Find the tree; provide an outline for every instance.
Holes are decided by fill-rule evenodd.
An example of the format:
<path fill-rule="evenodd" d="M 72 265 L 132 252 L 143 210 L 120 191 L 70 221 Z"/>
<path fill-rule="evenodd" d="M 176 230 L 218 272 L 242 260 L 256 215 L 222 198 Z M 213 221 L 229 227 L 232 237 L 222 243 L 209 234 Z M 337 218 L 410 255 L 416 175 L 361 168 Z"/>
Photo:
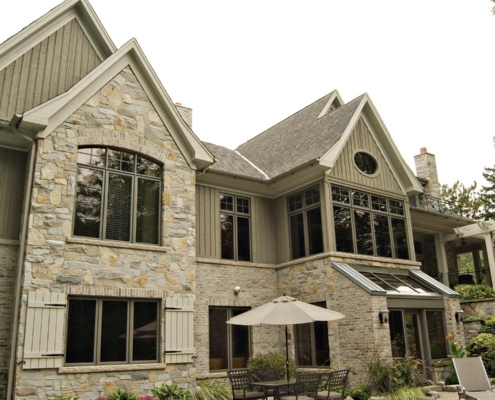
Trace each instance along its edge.
<path fill-rule="evenodd" d="M 482 199 L 484 207 L 483 220 L 495 219 L 495 167 L 490 168 L 485 166 L 485 173 L 484 171 L 483 176 L 489 184 L 486 186 L 482 186 Z"/>
<path fill-rule="evenodd" d="M 441 186 L 441 194 L 442 198 L 445 203 L 445 207 L 459 214 L 463 217 L 479 220 L 483 218 L 483 208 L 484 202 L 479 191 L 477 189 L 477 184 L 476 180 L 471 186 L 465 186 L 457 180 L 451 187 L 446 184 Z"/>

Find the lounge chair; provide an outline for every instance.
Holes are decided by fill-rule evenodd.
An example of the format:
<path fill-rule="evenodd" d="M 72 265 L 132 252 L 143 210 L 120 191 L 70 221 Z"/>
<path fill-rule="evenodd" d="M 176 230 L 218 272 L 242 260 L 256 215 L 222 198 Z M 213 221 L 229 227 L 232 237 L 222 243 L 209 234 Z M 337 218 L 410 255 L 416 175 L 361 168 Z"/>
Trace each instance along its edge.
<path fill-rule="evenodd" d="M 339 370 L 331 371 L 326 381 L 324 391 L 318 391 L 316 399 L 319 400 L 332 400 L 345 399 L 346 379 L 351 369 L 343 369 Z"/>
<path fill-rule="evenodd" d="M 459 399 L 474 400 L 495 400 L 495 393 L 493 391 L 484 366 L 481 357 L 466 357 L 462 358 L 454 358 L 452 359 L 459 383 L 458 390 Z"/>

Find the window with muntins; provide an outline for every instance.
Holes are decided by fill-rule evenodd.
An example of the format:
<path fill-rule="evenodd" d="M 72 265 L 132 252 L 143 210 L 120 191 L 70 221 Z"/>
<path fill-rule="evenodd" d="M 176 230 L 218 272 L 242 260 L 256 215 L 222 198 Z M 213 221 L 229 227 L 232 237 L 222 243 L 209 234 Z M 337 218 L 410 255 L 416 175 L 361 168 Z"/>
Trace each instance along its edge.
<path fill-rule="evenodd" d="M 409 252 L 407 244 L 406 222 L 404 204 L 403 200 L 389 198 L 368 193 L 363 191 L 332 185 L 332 199 L 336 245 L 337 251 L 394 258 L 409 259 Z"/>
<path fill-rule="evenodd" d="M 66 341 L 66 365 L 74 364 L 81 365 L 124 364 L 154 362 L 158 362 L 158 338 L 159 305 L 159 301 L 103 298 L 75 298 L 69 298 Z"/>
<path fill-rule="evenodd" d="M 227 324 L 226 321 L 233 317 L 243 313 L 249 310 L 249 308 L 235 307 L 217 307 L 211 306 L 209 309 L 209 366 L 210 371 L 217 370 L 227 370 L 247 367 L 247 361 L 250 355 L 249 338 L 249 326 Z"/>
<path fill-rule="evenodd" d="M 315 367 L 324 366 L 330 366 L 330 352 L 328 338 L 328 322 L 324 321 L 318 321 L 311 323 L 294 325 L 296 346 L 296 359 L 299 366 Z M 323 302 L 313 304 L 321 307 L 326 308 L 326 304 Z"/>
<path fill-rule="evenodd" d="M 320 196 L 320 192 L 318 187 L 314 187 L 288 197 L 287 199 L 289 219 L 291 258 L 294 259 L 323 252 L 323 243 L 321 213 Z"/>
<path fill-rule="evenodd" d="M 242 261 L 251 261 L 250 244 L 250 199 L 248 198 L 226 194 L 220 194 L 220 215 L 221 237 L 221 258 Z"/>
<path fill-rule="evenodd" d="M 153 161 L 138 154 L 104 147 L 79 148 L 77 160 L 78 167 L 75 212 L 74 235 L 78 236 L 135 243 L 159 244 L 160 234 L 160 210 L 162 186 L 162 166 Z"/>

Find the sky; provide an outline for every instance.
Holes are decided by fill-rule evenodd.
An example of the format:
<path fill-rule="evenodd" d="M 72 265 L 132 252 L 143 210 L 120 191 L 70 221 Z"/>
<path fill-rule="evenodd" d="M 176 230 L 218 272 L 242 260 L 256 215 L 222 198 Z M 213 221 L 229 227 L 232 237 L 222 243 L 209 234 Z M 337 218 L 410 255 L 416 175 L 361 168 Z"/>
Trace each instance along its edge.
<path fill-rule="evenodd" d="M 172 100 L 193 109 L 193 130 L 200 139 L 233 149 L 335 89 L 346 103 L 367 92 L 405 161 L 415 173 L 414 157 L 424 147 L 435 155 L 440 183 L 451 185 L 458 180 L 466 186 L 476 181 L 479 186 L 486 183 L 482 176 L 484 168 L 495 166 L 495 16 L 491 12 L 493 3 L 488 0 L 297 0 L 89 0 L 114 44 L 119 47 L 132 38 L 136 38 Z M 2 2 L 2 23 L 0 27 L 0 43 L 59 4 L 60 0 L 14 0 Z"/>

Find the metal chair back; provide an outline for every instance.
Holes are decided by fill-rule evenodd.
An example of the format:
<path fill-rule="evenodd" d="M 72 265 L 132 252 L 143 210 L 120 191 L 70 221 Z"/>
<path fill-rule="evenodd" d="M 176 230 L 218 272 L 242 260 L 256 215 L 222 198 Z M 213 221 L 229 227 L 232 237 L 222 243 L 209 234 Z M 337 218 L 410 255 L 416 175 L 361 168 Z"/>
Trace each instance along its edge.
<path fill-rule="evenodd" d="M 282 379 L 276 367 L 267 367 L 265 368 L 258 368 L 254 370 L 253 369 L 253 374 L 256 381 L 260 382 L 267 381 L 273 381 Z"/>
<path fill-rule="evenodd" d="M 315 398 L 317 394 L 319 386 L 321 382 L 323 374 L 321 373 L 299 373 L 296 378 L 296 382 L 294 388 L 297 400 L 299 395 L 306 395 L 304 396 Z"/>
<path fill-rule="evenodd" d="M 239 370 L 231 370 L 227 371 L 228 378 L 230 382 L 232 389 L 233 399 L 266 399 L 266 394 L 263 392 L 253 392 L 253 386 L 254 380 L 249 370 L 247 369 L 241 369 Z"/>
<path fill-rule="evenodd" d="M 345 399 L 346 380 L 349 373 L 351 369 L 344 369 L 340 370 L 331 371 L 329 374 L 325 384 L 325 391 L 319 391 L 317 398 L 318 400 L 333 399 Z"/>

